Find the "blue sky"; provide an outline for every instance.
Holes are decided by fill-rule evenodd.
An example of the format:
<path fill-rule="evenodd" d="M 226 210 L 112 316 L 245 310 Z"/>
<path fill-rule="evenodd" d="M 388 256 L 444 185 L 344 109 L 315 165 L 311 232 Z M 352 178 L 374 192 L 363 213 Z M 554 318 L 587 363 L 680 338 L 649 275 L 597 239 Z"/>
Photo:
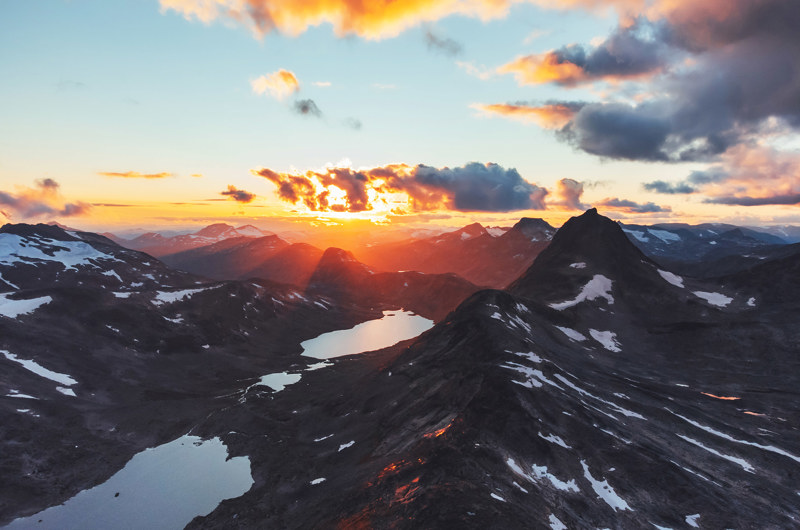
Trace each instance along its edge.
<path fill-rule="evenodd" d="M 741 177 L 730 191 L 714 188 L 713 200 L 743 203 L 758 199 L 759 205 L 711 204 L 696 183 L 692 194 L 656 193 L 643 189 L 645 182 L 681 183 L 694 173 L 721 166 L 731 174 L 730 158 L 744 141 L 714 156 L 679 163 L 597 152 L 540 126 L 477 110 L 475 104 L 521 103 L 529 107 L 554 102 L 630 103 L 629 93 L 657 94 L 666 85 L 653 74 L 643 80 L 603 78 L 570 86 L 557 82 L 520 85 L 514 75 L 497 73 L 498 68 L 523 55 L 538 56 L 576 42 L 591 50 L 619 29 L 621 10 L 547 9 L 528 3 L 515 4 L 503 15 L 488 21 L 452 13 L 414 24 L 397 35 L 377 40 L 357 34 L 339 37 L 330 23 L 309 27 L 295 37 L 282 30 L 256 36 L 245 21 L 219 16 L 208 24 L 152 1 L 44 1 L 0 3 L 0 67 L 4 80 L 0 85 L 0 190 L 6 194 L 4 214 L 12 221 L 41 220 L 23 207 L 45 188 L 36 183 L 48 178 L 58 183 L 57 195 L 37 197 L 51 206 L 53 216 L 66 213 L 65 204 L 95 204 L 68 222 L 90 226 L 199 220 L 328 215 L 278 199 L 273 183 L 251 173 L 262 166 L 286 175 L 348 163 L 355 171 L 395 163 L 456 168 L 471 162 L 492 163 L 517 171 L 525 181 L 549 191 L 546 210 L 460 211 L 445 200 L 435 211 L 447 211 L 455 225 L 472 218 L 513 219 L 524 215 L 561 219 L 578 212 L 557 195 L 562 178 L 583 184 L 580 206 L 605 205 L 609 215 L 632 222 L 734 220 L 773 222 L 794 219 L 797 206 L 785 198 L 800 190 L 782 181 L 781 204 L 764 204 L 763 188 L 755 198 L 743 192 Z M 293 72 L 300 90 L 284 100 L 254 93 L 250 82 L 280 69 Z M 777 138 L 793 172 L 795 129 L 785 126 Z M 292 112 L 294 102 L 311 99 L 322 113 L 320 117 Z M 246 203 L 219 194 L 230 185 L 256 196 Z M 447 51 L 426 44 L 426 33 L 455 47 Z M 620 201 L 654 206 L 641 212 L 619 206 Z M 759 121 L 786 118 L 784 108 Z M 482 79 L 468 72 L 467 64 L 489 75 Z M 129 174 L 132 178 L 112 177 L 101 173 Z M 167 173 L 166 178 L 134 178 Z M 710 60 L 707 49 L 696 60 Z"/>

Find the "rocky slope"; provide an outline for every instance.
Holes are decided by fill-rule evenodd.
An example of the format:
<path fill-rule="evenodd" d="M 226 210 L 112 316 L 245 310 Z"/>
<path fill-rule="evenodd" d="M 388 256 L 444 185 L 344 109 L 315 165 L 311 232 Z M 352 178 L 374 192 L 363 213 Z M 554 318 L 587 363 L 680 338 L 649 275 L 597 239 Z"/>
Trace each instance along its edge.
<path fill-rule="evenodd" d="M 691 281 L 659 268 L 633 247 L 617 224 L 590 211 L 566 224 L 526 274 L 507 291 L 480 291 L 411 345 L 340 360 L 267 400 L 254 397 L 208 419 L 201 428 L 209 433 L 235 431 L 224 439 L 234 453 L 250 455 L 256 485 L 242 497 L 224 502 L 208 517 L 195 519 L 191 528 L 216 528 L 234 521 L 243 526 L 377 528 L 547 528 L 781 528 L 794 526 L 799 516 L 796 499 L 800 456 L 797 327 L 771 317 L 760 282 L 740 279 L 710 283 Z M 797 311 L 796 278 L 791 290 L 769 294 L 787 310 Z"/>

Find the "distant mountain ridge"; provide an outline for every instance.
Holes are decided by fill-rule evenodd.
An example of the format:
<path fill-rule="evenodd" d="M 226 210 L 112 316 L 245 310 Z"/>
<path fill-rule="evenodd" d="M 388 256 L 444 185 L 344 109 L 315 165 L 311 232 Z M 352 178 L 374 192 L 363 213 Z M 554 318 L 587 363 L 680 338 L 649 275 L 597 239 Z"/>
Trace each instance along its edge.
<path fill-rule="evenodd" d="M 186 234 L 169 237 L 165 237 L 155 232 L 146 233 L 131 239 L 118 238 L 112 234 L 108 234 L 114 241 L 124 247 L 145 252 L 155 257 L 159 257 L 211 244 L 232 238 L 243 237 L 253 238 L 274 235 L 250 225 L 234 227 L 225 223 L 215 223 L 190 234 Z"/>
<path fill-rule="evenodd" d="M 555 229 L 541 219 L 522 218 L 510 230 L 494 235 L 477 222 L 458 230 L 423 239 L 375 246 L 358 251 L 358 259 L 377 270 L 390 271 L 412 270 L 427 273 L 454 273 L 477 285 L 499 288 L 504 287 L 519 276 L 533 261 L 537 254 L 546 247 Z"/>

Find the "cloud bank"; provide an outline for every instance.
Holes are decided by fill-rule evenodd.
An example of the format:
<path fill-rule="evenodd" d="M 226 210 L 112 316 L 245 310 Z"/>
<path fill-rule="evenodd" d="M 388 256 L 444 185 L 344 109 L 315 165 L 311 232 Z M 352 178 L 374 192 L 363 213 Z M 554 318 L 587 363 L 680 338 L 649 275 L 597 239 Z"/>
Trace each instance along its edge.
<path fill-rule="evenodd" d="M 91 205 L 80 201 L 72 203 L 65 202 L 60 192 L 60 185 L 53 178 L 37 179 L 33 188 L 21 187 L 15 193 L 0 191 L 0 213 L 9 220 L 26 220 L 47 217 L 68 217 L 84 215 L 90 211 Z"/>
<path fill-rule="evenodd" d="M 303 174 L 280 173 L 267 168 L 252 169 L 253 174 L 267 179 L 277 186 L 277 197 L 293 204 L 303 204 L 308 210 L 320 212 L 358 212 L 390 208 L 416 212 L 436 210 L 474 211 L 479 212 L 495 211 L 500 212 L 531 209 L 544 209 L 547 190 L 523 179 L 515 169 L 507 169 L 492 163 L 484 164 L 473 162 L 460 167 L 450 168 L 438 168 L 422 165 L 411 166 L 398 164 L 359 170 L 348 168 L 329 168 L 322 172 L 309 171 Z"/>

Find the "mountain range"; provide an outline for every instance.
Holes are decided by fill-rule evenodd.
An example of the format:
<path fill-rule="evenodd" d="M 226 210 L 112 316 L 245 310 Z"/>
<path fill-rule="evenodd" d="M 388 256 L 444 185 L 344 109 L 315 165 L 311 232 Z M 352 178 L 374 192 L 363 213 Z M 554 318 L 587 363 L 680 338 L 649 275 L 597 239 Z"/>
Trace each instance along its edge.
<path fill-rule="evenodd" d="M 189 528 L 256 527 L 287 528 L 788 528 L 796 525 L 800 458 L 798 374 L 800 249 L 742 231 L 708 234 L 708 241 L 762 241 L 753 248 L 782 250 L 723 272 L 691 277 L 664 264 L 668 240 L 686 249 L 685 264 L 700 236 L 685 228 L 620 225 L 590 209 L 552 233 L 542 223 L 525 219 L 497 237 L 477 226 L 356 256 L 344 249 L 327 248 L 292 286 L 263 278 L 214 280 L 170 268 L 151 256 L 123 248 L 101 236 L 40 225 L 7 225 L 0 230 L 0 341 L 2 373 L 0 523 L 33 514 L 109 477 L 136 452 L 187 433 L 222 439 L 231 456 L 249 458 L 253 487 L 189 522 Z M 434 327 L 416 338 L 376 351 L 332 359 L 313 371 L 300 343 L 327 331 L 346 328 L 402 306 L 436 321 Z M 266 237 L 231 241 L 195 261 L 237 252 L 271 259 L 294 246 Z M 467 277 L 489 279 L 488 262 L 456 264 L 465 274 L 437 269 L 448 251 L 459 260 L 501 254 L 503 248 L 528 250 L 489 281 L 469 282 Z M 281 371 L 302 375 L 285 387 L 254 386 L 261 374 Z M 47 367 L 52 378 L 42 377 L 21 360 Z M 233 268 L 230 275 L 242 278 L 256 269 Z M 512 268 L 527 262 L 521 273 L 506 282 Z M 418 266 L 400 269 L 402 259 Z M 478 290 L 477 284 L 506 288 Z"/>

